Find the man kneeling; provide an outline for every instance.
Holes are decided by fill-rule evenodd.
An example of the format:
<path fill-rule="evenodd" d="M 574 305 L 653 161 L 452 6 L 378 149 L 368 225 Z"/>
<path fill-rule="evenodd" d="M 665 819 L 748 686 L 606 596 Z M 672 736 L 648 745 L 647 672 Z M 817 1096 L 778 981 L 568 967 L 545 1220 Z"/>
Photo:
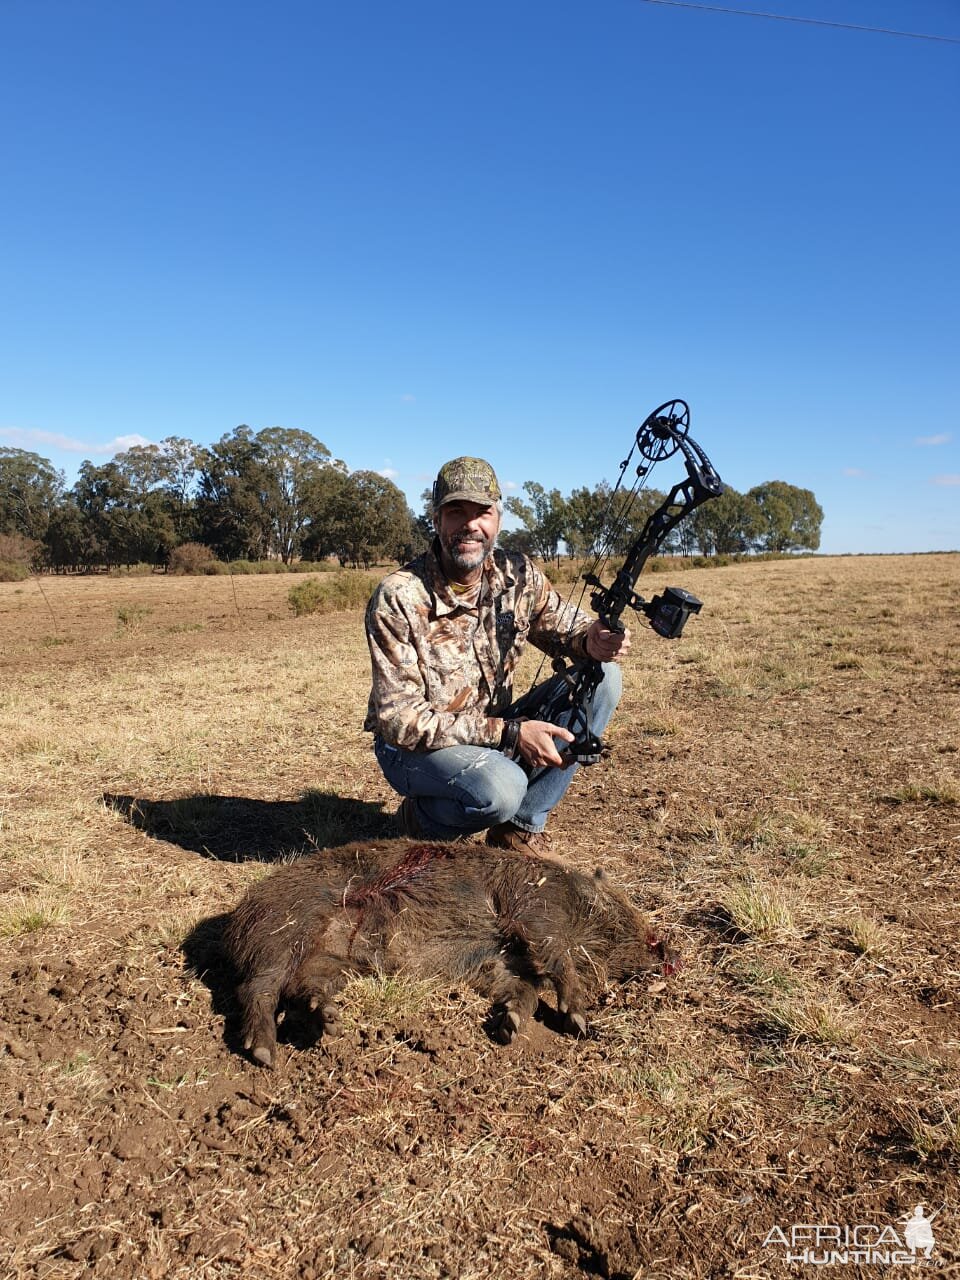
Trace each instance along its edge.
<path fill-rule="evenodd" d="M 434 541 L 424 555 L 381 581 L 366 611 L 366 630 L 372 661 L 372 688 L 364 728 L 374 734 L 374 752 L 388 782 L 403 798 L 398 815 L 403 834 L 448 840 L 486 830 L 488 845 L 547 854 L 546 818 L 565 793 L 578 766 L 564 764 L 559 751 L 575 737 L 563 723 L 548 722 L 537 715 L 558 676 L 514 701 L 513 674 L 527 641 L 551 656 L 603 662 L 603 677 L 585 709 L 590 731 L 600 737 L 619 700 L 622 681 L 617 663 L 630 647 L 630 631 L 614 632 L 562 600 L 530 558 L 495 547 L 501 519 L 501 492 L 492 466 L 483 460 L 462 456 L 443 465 L 433 486 Z"/>

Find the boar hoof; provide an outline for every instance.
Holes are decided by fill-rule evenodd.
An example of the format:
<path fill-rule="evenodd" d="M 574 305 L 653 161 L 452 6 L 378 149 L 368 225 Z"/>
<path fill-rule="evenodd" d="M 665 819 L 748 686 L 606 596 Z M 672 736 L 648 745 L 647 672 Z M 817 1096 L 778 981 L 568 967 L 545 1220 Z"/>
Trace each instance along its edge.
<path fill-rule="evenodd" d="M 521 1023 L 520 1015 L 508 1006 L 501 1006 L 494 1010 L 492 1025 L 493 1036 L 500 1044 L 510 1044 L 518 1031 Z"/>
<path fill-rule="evenodd" d="M 336 1036 L 342 1032 L 342 1025 L 339 1012 L 335 1005 L 324 1005 L 320 1010 L 320 1014 L 323 1025 L 323 1035 Z"/>
<path fill-rule="evenodd" d="M 568 1012 L 565 1017 L 564 1022 L 565 1030 L 572 1035 L 579 1037 L 585 1037 L 588 1033 L 588 1028 L 585 1016 L 579 1012 Z"/>
<path fill-rule="evenodd" d="M 314 1025 L 315 1033 L 331 1036 L 339 1034 L 342 1030 L 340 1014 L 336 1005 L 332 1002 L 322 1003 L 324 996 L 323 992 L 311 996 L 307 1001 L 307 1009 L 312 1018 Z"/>

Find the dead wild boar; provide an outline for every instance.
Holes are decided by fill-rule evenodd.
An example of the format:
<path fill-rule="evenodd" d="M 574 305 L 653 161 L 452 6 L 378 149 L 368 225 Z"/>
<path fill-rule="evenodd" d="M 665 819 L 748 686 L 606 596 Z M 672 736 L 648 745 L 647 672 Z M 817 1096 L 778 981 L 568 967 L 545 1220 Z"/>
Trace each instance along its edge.
<path fill-rule="evenodd" d="M 338 1018 L 332 999 L 351 974 L 404 971 L 417 976 L 445 975 L 466 982 L 492 1001 L 491 1031 L 500 1042 L 509 1043 L 536 1008 L 540 990 L 552 983 L 566 1031 L 583 1036 L 587 1030 L 586 1009 L 607 981 L 619 981 L 650 970 L 674 971 L 676 959 L 639 910 L 598 870 L 592 877 L 550 861 L 479 845 L 389 840 L 360 843 L 318 853 L 282 868 L 252 887 L 232 914 L 224 934 L 225 951 L 237 971 L 244 1046 L 260 1064 L 272 1066 L 276 1045 L 276 1014 L 281 1003 L 304 1006 L 318 1022 L 317 1030 L 335 1031 Z"/>

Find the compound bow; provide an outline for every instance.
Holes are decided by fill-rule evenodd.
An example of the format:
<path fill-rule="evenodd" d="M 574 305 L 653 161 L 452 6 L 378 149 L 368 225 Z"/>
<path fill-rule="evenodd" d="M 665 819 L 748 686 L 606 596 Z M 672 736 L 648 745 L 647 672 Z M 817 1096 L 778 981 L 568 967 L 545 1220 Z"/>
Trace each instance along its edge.
<path fill-rule="evenodd" d="M 670 532 L 699 506 L 722 493 L 724 486 L 702 448 L 689 436 L 690 410 L 683 400 L 672 400 L 656 408 L 638 429 L 632 449 L 623 463 L 611 499 L 617 494 L 635 451 L 645 460 L 636 467 L 637 480 L 622 510 L 626 513 L 633 493 L 644 483 L 652 467 L 681 450 L 688 475 L 672 488 L 658 508 L 649 516 L 610 586 L 604 586 L 596 571 L 584 575 L 585 588 L 592 587 L 590 602 L 602 624 L 611 631 L 624 631 L 621 616 L 628 607 L 646 616 L 652 628 L 661 636 L 671 639 L 679 637 L 689 616 L 699 612 L 703 602 L 682 588 L 669 587 L 648 601 L 634 590 L 646 560 L 662 546 Z M 553 660 L 553 669 L 560 678 L 550 683 L 553 691 L 540 709 L 542 718 L 553 723 L 565 712 L 564 721 L 576 739 L 560 753 L 565 763 L 596 764 L 610 749 L 589 729 L 586 706 L 603 678 L 602 663 L 590 658 L 569 666 L 562 657 Z M 593 565 L 596 570 L 607 557 L 601 551 Z"/>

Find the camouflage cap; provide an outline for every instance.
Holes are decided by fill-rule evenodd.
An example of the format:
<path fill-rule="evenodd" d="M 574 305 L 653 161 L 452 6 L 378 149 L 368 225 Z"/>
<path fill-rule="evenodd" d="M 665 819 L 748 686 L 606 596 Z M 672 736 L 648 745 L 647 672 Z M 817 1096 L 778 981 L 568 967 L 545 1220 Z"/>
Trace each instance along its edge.
<path fill-rule="evenodd" d="M 460 457 L 445 463 L 440 469 L 432 491 L 433 508 L 436 512 L 445 504 L 452 501 L 464 500 L 487 506 L 500 502 L 501 493 L 495 472 L 489 463 L 481 459 L 470 457 Z"/>

